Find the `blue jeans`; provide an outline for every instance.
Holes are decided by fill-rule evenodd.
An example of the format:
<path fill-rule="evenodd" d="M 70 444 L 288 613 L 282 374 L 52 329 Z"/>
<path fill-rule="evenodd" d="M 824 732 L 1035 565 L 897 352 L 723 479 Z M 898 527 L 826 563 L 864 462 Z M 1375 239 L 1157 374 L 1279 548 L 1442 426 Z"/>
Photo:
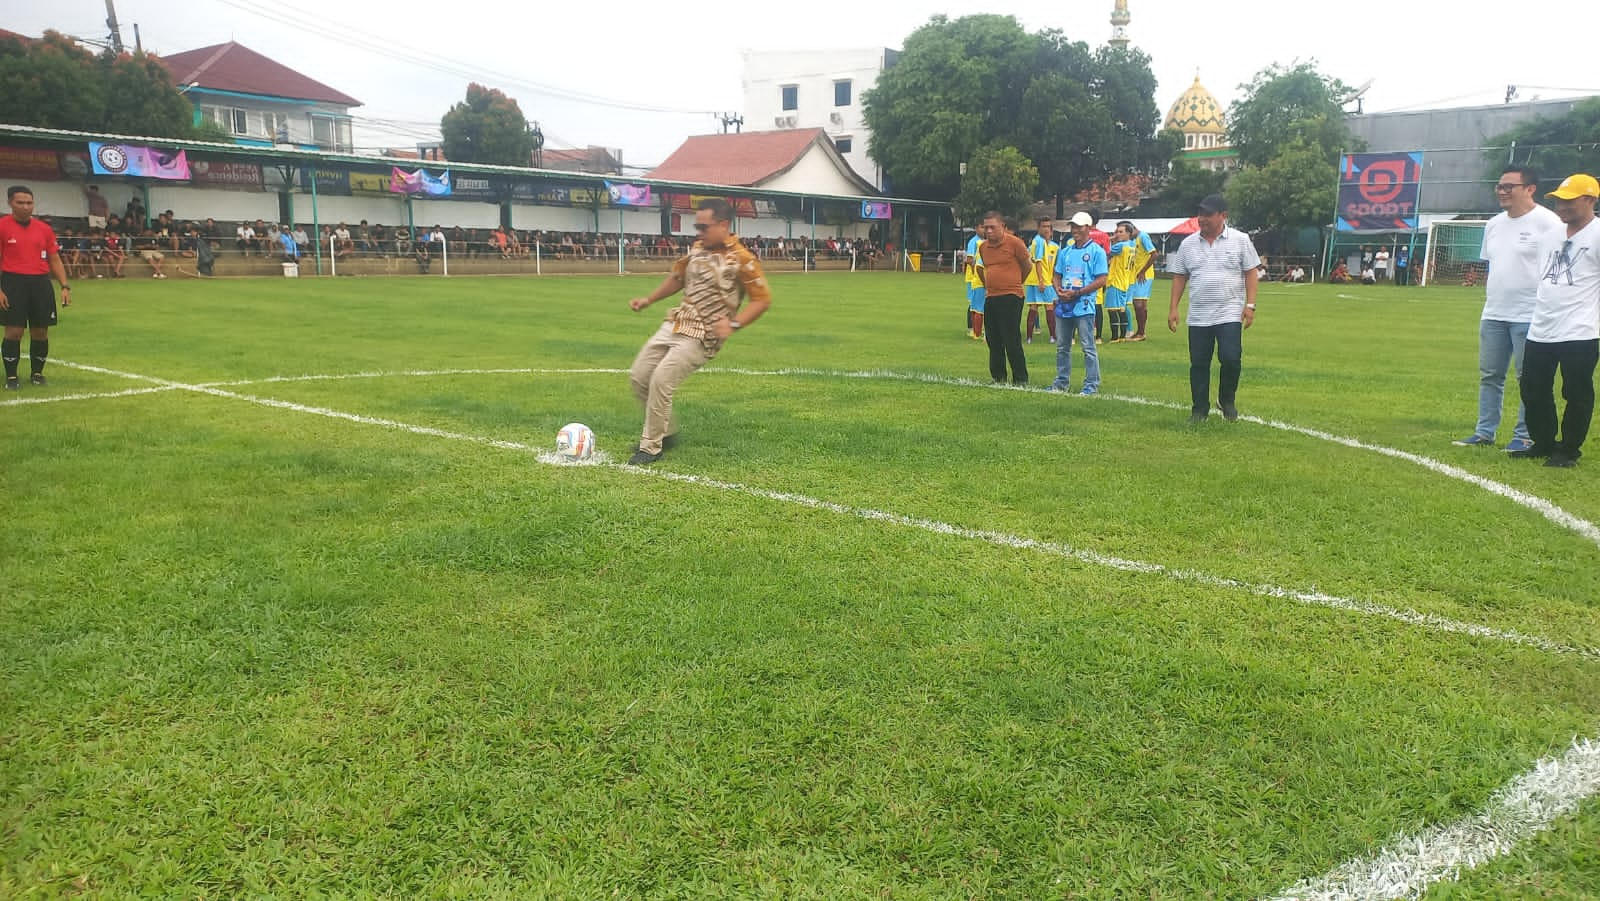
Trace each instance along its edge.
<path fill-rule="evenodd" d="M 1513 364 L 1520 385 L 1523 375 L 1524 350 L 1529 323 L 1494 320 L 1481 320 L 1480 325 L 1480 380 L 1478 420 L 1475 433 L 1484 439 L 1493 440 L 1502 416 L 1505 384 L 1508 371 Z M 1526 420 L 1526 405 L 1520 403 L 1512 439 L 1528 440 L 1529 434 Z"/>
<path fill-rule="evenodd" d="M 1095 315 L 1091 314 L 1077 317 L 1058 317 L 1057 340 L 1057 376 L 1051 387 L 1058 391 L 1070 390 L 1072 366 L 1072 334 L 1076 333 L 1085 358 L 1085 376 L 1082 390 L 1091 393 L 1097 392 L 1100 384 L 1100 373 L 1094 334 Z"/>

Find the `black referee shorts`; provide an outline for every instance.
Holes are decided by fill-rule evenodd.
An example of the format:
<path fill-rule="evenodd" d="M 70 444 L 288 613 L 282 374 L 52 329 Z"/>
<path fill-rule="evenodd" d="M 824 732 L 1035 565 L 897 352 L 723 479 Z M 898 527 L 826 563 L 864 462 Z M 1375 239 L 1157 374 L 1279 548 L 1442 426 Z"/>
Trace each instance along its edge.
<path fill-rule="evenodd" d="M 50 275 L 26 275 L 0 271 L 0 290 L 8 299 L 9 309 L 0 312 L 3 316 L 3 324 L 7 327 L 49 327 L 57 325 L 57 310 L 55 297 Z"/>

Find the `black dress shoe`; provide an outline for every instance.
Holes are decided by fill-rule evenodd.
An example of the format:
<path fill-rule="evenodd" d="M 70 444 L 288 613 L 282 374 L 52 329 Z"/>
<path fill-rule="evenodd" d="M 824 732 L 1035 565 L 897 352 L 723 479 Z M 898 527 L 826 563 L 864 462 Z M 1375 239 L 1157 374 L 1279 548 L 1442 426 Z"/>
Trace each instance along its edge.
<path fill-rule="evenodd" d="M 649 465 L 661 459 L 663 453 L 651 453 L 640 450 L 634 453 L 628 460 L 628 465 L 637 466 L 644 466 Z"/>

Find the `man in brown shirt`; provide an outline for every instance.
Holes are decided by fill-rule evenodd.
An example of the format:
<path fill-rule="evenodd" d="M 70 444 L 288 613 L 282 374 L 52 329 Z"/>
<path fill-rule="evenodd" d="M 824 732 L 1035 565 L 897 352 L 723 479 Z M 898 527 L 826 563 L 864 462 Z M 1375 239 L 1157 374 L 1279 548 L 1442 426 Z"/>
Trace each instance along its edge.
<path fill-rule="evenodd" d="M 983 217 L 980 229 L 984 239 L 979 247 L 986 298 L 985 320 L 988 327 L 985 336 L 989 351 L 989 369 L 995 383 L 1005 383 L 1007 376 L 1007 362 L 1009 358 L 1012 384 L 1023 385 L 1028 383 L 1027 367 L 1022 341 L 1023 281 L 1033 268 L 1033 261 L 1027 246 L 1007 228 L 1004 218 L 999 212 L 991 211 Z"/>
<path fill-rule="evenodd" d="M 757 258 L 730 232 L 734 209 L 724 198 L 707 198 L 698 203 L 695 228 L 700 237 L 685 256 L 676 261 L 671 273 L 651 295 L 630 300 L 630 308 L 637 311 L 683 290 L 684 302 L 670 311 L 662 325 L 640 350 L 629 373 L 632 389 L 646 410 L 640 446 L 628 462 L 639 467 L 656 462 L 676 441 L 676 429 L 672 416 L 672 397 L 679 384 L 713 357 L 734 333 L 758 319 L 770 305 L 770 291 Z"/>

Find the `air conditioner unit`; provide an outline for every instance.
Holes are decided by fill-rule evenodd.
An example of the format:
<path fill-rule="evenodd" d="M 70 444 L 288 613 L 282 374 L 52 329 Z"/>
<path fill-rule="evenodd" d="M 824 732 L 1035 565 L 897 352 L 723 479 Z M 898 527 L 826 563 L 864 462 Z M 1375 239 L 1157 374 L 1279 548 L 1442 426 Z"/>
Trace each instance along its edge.
<path fill-rule="evenodd" d="M 774 122 L 776 127 L 783 127 L 786 122 L 788 117 L 783 116 L 779 116 L 775 117 Z"/>
<path fill-rule="evenodd" d="M 790 115 L 785 118 L 784 126 L 789 127 L 794 127 L 797 125 L 798 119 L 797 115 Z"/>
<path fill-rule="evenodd" d="M 833 125 L 842 126 L 843 122 L 843 117 L 841 113 L 835 112 L 830 114 L 830 121 Z"/>

